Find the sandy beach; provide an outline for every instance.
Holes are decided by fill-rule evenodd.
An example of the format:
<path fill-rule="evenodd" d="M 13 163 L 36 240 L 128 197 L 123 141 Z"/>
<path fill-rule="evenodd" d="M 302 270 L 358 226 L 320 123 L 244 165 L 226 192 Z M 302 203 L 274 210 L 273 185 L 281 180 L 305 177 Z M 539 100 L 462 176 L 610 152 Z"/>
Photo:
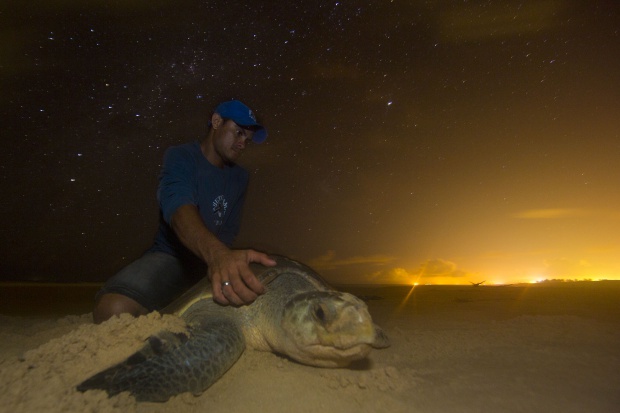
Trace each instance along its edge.
<path fill-rule="evenodd" d="M 616 412 L 620 402 L 620 282 L 608 281 L 506 286 L 361 286 L 340 286 L 366 300 L 375 322 L 385 329 L 392 343 L 391 348 L 373 351 L 368 358 L 346 369 L 323 369 L 303 366 L 271 353 L 247 351 L 224 377 L 200 396 L 181 394 L 164 403 L 138 403 L 126 393 L 110 398 L 103 391 L 76 392 L 75 386 L 90 375 L 125 358 L 139 348 L 147 337 L 163 328 L 181 331 L 184 324 L 174 317 L 154 314 L 136 319 L 128 317 L 115 318 L 99 326 L 93 325 L 83 300 L 72 307 L 58 295 L 49 305 L 61 310 L 55 312 L 40 305 L 37 312 L 30 308 L 4 303 L 0 308 L 0 410 L 8 412 L 264 412 L 565 412 Z"/>

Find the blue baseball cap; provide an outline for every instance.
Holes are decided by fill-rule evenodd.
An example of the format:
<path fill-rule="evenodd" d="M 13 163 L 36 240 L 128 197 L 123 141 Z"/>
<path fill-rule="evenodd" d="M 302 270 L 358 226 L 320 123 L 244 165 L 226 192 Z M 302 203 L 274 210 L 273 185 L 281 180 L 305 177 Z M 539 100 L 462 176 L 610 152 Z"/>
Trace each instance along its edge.
<path fill-rule="evenodd" d="M 252 141 L 256 143 L 261 143 L 265 141 L 267 137 L 267 132 L 265 128 L 257 122 L 256 118 L 252 110 L 248 106 L 237 100 L 232 100 L 220 103 L 213 112 L 219 114 L 222 118 L 231 119 L 238 125 L 244 127 L 253 127 L 255 130 L 253 136 Z"/>

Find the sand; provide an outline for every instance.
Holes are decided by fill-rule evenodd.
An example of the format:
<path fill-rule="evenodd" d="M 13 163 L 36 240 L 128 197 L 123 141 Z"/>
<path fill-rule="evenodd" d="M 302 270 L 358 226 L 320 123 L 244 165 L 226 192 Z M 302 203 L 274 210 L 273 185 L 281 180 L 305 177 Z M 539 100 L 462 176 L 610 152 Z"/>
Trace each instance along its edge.
<path fill-rule="evenodd" d="M 617 412 L 620 405 L 620 282 L 590 282 L 537 286 L 449 286 L 395 287 L 345 287 L 366 300 L 375 321 L 385 329 L 393 343 L 389 349 L 373 351 L 369 358 L 347 369 L 323 369 L 304 366 L 270 353 L 247 351 L 225 376 L 200 396 L 181 394 L 164 403 L 138 403 L 126 392 L 109 399 L 104 391 L 76 392 L 75 386 L 90 375 L 125 358 L 139 348 L 147 337 L 163 328 L 182 331 L 185 326 L 179 319 L 154 313 L 141 318 L 119 317 L 97 326 L 92 324 L 90 314 L 55 317 L 0 315 L 0 411 L 5 412 L 267 412 L 568 412 Z"/>

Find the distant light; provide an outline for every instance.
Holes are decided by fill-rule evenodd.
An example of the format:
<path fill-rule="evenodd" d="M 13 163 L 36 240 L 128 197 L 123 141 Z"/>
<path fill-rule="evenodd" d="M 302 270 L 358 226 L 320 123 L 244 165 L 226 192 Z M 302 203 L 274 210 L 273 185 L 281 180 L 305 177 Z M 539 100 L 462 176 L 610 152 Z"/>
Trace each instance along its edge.
<path fill-rule="evenodd" d="M 75 178 L 71 178 L 70 180 L 71 182 L 75 182 L 77 180 Z"/>
<path fill-rule="evenodd" d="M 387 104 L 387 106 L 391 106 L 393 102 L 391 101 L 390 100 Z"/>

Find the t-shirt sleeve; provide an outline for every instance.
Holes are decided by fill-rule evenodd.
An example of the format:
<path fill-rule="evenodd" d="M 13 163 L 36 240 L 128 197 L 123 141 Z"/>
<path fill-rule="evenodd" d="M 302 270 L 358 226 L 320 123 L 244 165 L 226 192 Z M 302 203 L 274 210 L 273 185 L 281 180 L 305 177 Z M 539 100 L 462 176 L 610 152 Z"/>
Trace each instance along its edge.
<path fill-rule="evenodd" d="M 165 151 L 163 165 L 159 178 L 159 185 L 157 193 L 157 197 L 165 222 L 170 225 L 171 218 L 175 211 L 181 206 L 186 204 L 197 205 L 196 194 L 192 182 L 193 176 L 192 171 L 194 167 L 194 161 L 189 153 L 181 148 L 177 147 L 172 147 Z"/>

